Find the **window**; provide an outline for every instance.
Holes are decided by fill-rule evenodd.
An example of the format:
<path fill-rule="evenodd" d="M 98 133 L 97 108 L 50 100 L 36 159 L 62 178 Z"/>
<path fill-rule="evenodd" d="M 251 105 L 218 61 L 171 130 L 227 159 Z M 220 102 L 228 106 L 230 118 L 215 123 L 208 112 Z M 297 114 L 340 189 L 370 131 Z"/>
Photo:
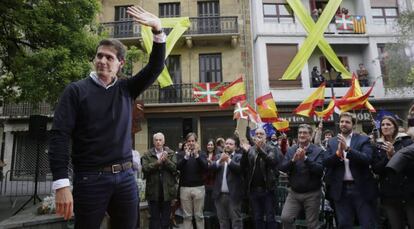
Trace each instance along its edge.
<path fill-rule="evenodd" d="M 219 2 L 217 1 L 202 1 L 198 2 L 198 18 L 197 20 L 198 32 L 202 34 L 216 33 L 220 33 L 221 29 L 220 16 Z"/>
<path fill-rule="evenodd" d="M 178 55 L 169 55 L 165 62 L 165 64 L 167 68 L 173 82 L 173 85 L 166 87 L 160 89 L 159 93 L 159 102 L 162 103 L 177 103 L 182 102 L 182 94 L 181 73 L 180 56 Z"/>
<path fill-rule="evenodd" d="M 269 80 L 269 86 L 272 88 L 301 88 L 302 86 L 300 74 L 296 80 L 280 80 L 282 77 L 285 71 L 295 56 L 298 50 L 297 44 L 267 44 L 267 60 Z"/>
<path fill-rule="evenodd" d="M 39 160 L 37 165 L 39 169 L 39 174 L 42 176 L 38 179 L 44 179 L 46 174 L 49 172 L 49 165 L 47 151 L 47 138 L 38 142 L 30 137 L 28 131 L 24 132 L 13 132 L 13 159 L 12 168 L 14 171 L 12 175 L 12 179 L 33 179 L 30 177 L 34 177 L 35 173 L 36 166 L 37 160 L 37 153 L 39 153 Z"/>
<path fill-rule="evenodd" d="M 377 44 L 377 48 L 379 57 L 378 56 L 380 63 L 381 71 L 382 77 L 383 75 L 383 80 L 386 81 L 388 80 L 388 77 L 387 70 L 385 62 L 388 55 L 388 54 L 386 50 L 385 44 Z"/>
<path fill-rule="evenodd" d="M 120 37 L 128 37 L 133 35 L 133 24 L 132 17 L 128 14 L 127 13 L 127 8 L 131 5 L 127 5 L 125 6 L 115 6 L 115 15 L 114 22 L 115 20 L 114 32 L 114 36 L 115 38 Z"/>
<path fill-rule="evenodd" d="M 162 18 L 176 17 L 180 17 L 180 3 L 160 3 L 159 6 L 159 17 Z"/>
<path fill-rule="evenodd" d="M 199 57 L 199 68 L 200 82 L 222 82 L 222 67 L 221 54 L 200 54 Z"/>
<path fill-rule="evenodd" d="M 397 7 L 373 7 L 371 8 L 371 12 L 373 19 L 374 23 L 379 24 L 387 24 L 395 22 L 399 15 Z"/>
<path fill-rule="evenodd" d="M 166 66 L 168 70 L 174 84 L 180 84 L 181 82 L 181 70 L 180 59 L 180 55 L 169 55 L 166 60 L 165 63 Z"/>
<path fill-rule="evenodd" d="M 324 56 L 320 56 L 320 65 L 321 75 L 324 76 L 326 82 L 328 87 L 332 86 L 337 87 L 346 87 L 350 86 L 350 80 L 342 79 L 341 73 L 335 71 L 335 70 L 328 60 Z M 349 68 L 348 56 L 338 56 L 338 58 L 341 62 L 346 68 Z"/>
<path fill-rule="evenodd" d="M 266 3 L 264 4 L 263 5 L 263 14 L 265 18 L 273 18 L 277 19 L 279 23 L 282 22 L 294 22 L 294 18 L 292 10 L 288 4 L 272 4 Z"/>

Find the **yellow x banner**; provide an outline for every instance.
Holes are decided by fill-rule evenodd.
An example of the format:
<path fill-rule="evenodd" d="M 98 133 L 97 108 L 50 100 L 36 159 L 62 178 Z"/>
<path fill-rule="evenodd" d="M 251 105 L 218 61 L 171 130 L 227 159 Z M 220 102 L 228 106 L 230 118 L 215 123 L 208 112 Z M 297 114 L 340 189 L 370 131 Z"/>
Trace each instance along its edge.
<path fill-rule="evenodd" d="M 283 75 L 282 80 L 295 80 L 305 65 L 317 45 L 322 52 L 337 72 L 341 72 L 343 79 L 351 79 L 351 74 L 343 65 L 327 41 L 323 37 L 324 32 L 335 14 L 342 0 L 330 0 L 324 9 L 322 14 L 316 24 L 314 22 L 307 11 L 302 4 L 300 0 L 287 0 L 288 3 L 297 17 L 302 23 L 309 36 L 305 40 L 303 44 Z"/>
<path fill-rule="evenodd" d="M 190 21 L 188 17 L 178 17 L 176 18 L 161 18 L 161 22 L 164 28 L 172 28 L 172 30 L 167 37 L 166 42 L 166 58 L 168 57 L 176 43 L 182 35 L 190 26 Z M 144 46 L 146 53 L 151 53 L 153 40 L 151 28 L 146 26 L 141 26 L 141 35 L 143 40 Z M 169 86 L 173 84 L 171 77 L 166 67 L 165 66 L 163 70 L 158 79 L 161 88 Z"/>

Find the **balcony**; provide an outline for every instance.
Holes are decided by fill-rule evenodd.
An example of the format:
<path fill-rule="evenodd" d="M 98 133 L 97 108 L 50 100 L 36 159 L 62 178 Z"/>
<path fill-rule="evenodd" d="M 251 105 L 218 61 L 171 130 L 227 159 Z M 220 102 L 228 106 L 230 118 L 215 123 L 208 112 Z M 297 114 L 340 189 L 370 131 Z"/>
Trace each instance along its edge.
<path fill-rule="evenodd" d="M 238 21 L 237 16 L 224 16 L 220 17 L 190 17 L 190 21 L 191 23 L 190 28 L 183 34 L 188 36 L 199 35 L 225 35 L 232 34 L 230 35 L 238 34 Z M 141 38 L 140 30 L 140 26 L 137 22 L 131 21 L 118 21 L 116 22 L 112 22 L 100 23 L 103 27 L 101 32 L 106 34 L 112 38 Z M 168 32 L 169 30 L 165 30 Z"/>
<path fill-rule="evenodd" d="M 184 83 L 182 84 L 175 84 L 171 86 L 163 88 L 160 88 L 159 85 L 152 85 L 140 95 L 137 99 L 139 100 L 143 100 L 145 104 L 176 104 L 191 103 L 195 104 L 193 97 L 193 83 Z M 53 107 L 48 104 L 44 102 L 36 105 L 31 104 L 27 102 L 20 103 L 5 103 L 0 112 L 0 118 L 7 118 L 11 117 L 18 118 L 23 118 L 38 114 L 48 116 L 52 116 L 54 112 Z M 225 82 L 224 84 L 229 86 L 230 82 Z"/>
<path fill-rule="evenodd" d="M 138 97 L 138 100 L 143 100 L 147 104 L 158 104 L 171 103 L 175 104 L 184 103 L 194 103 L 193 92 L 193 83 L 185 83 L 183 84 L 175 84 L 164 88 L 160 88 L 159 85 L 153 85 L 149 87 L 146 91 Z M 226 82 L 224 84 L 228 86 L 229 82 Z"/>

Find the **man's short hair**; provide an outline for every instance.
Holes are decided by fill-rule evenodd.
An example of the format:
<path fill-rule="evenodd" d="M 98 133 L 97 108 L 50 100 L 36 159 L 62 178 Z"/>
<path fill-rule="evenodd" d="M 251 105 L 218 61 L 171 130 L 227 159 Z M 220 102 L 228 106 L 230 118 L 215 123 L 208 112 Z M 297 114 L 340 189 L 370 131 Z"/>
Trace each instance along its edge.
<path fill-rule="evenodd" d="M 313 131 L 313 128 L 308 124 L 300 124 L 298 128 L 298 130 L 302 128 L 308 129 L 309 134 L 312 135 Z"/>
<path fill-rule="evenodd" d="M 126 49 L 125 47 L 119 40 L 115 39 L 104 39 L 100 41 L 96 48 L 95 54 L 100 46 L 108 46 L 113 47 L 116 51 L 117 52 L 116 55 L 119 61 L 124 60 L 125 60 L 126 53 Z"/>
<path fill-rule="evenodd" d="M 342 112 L 339 116 L 340 121 L 342 117 L 347 117 L 351 118 L 353 126 L 354 125 L 356 124 L 356 116 L 353 114 L 349 112 Z"/>
<path fill-rule="evenodd" d="M 198 139 L 197 135 L 195 134 L 197 133 L 191 132 L 187 134 L 185 138 L 185 139 L 187 142 L 190 137 L 194 137 L 195 141 L 199 140 Z"/>

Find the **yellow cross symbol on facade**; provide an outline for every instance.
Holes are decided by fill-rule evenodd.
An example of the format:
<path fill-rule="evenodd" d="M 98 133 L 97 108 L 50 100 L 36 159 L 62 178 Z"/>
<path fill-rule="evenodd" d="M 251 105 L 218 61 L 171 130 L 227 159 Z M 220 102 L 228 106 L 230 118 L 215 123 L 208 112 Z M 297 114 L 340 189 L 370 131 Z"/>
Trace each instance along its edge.
<path fill-rule="evenodd" d="M 161 22 L 164 28 L 173 28 L 170 33 L 167 37 L 166 42 L 166 58 L 168 57 L 176 43 L 182 35 L 190 26 L 190 21 L 188 17 L 178 17 L 176 18 L 161 18 Z M 152 38 L 152 33 L 150 28 L 146 26 L 141 26 L 141 35 L 143 40 L 145 52 L 149 54 L 151 52 L 153 39 Z M 161 88 L 172 85 L 173 83 L 170 74 L 165 66 L 163 70 L 158 79 Z"/>
<path fill-rule="evenodd" d="M 351 79 L 351 73 L 346 69 L 338 58 L 328 42 L 324 39 L 323 35 L 325 30 L 334 16 L 342 1 L 343 0 L 330 0 L 326 6 L 321 16 L 315 25 L 314 22 L 300 0 L 286 0 L 299 20 L 303 25 L 309 36 L 305 40 L 299 51 L 290 64 L 283 75 L 282 80 L 295 80 L 300 73 L 317 45 L 319 48 L 337 72 L 341 73 L 343 78 L 347 79 Z"/>

